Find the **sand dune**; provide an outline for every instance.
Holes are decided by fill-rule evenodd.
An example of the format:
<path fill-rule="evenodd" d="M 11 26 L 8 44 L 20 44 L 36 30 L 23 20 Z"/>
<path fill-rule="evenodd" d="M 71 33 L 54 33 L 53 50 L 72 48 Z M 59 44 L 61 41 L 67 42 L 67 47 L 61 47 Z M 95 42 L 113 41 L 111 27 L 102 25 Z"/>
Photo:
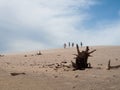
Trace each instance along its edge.
<path fill-rule="evenodd" d="M 71 61 L 75 61 L 74 57 L 76 56 L 72 54 L 77 54 L 76 48 L 57 49 L 49 50 L 43 50 L 41 51 L 42 55 L 37 55 L 37 51 L 23 53 L 11 54 L 5 54 L 4 56 L 0 56 L 0 90 L 120 90 L 120 46 L 94 46 L 90 47 L 90 50 L 96 49 L 97 51 L 92 54 L 93 57 L 90 57 L 87 61 L 91 63 L 92 67 L 91 69 L 73 71 L 71 67 L 66 67 L 71 65 Z M 111 60 L 111 68 L 110 70 L 106 70 L 107 65 L 109 60 Z M 24 73 L 26 74 L 15 75 L 17 76 L 13 76 L 9 73 Z M 83 47 L 79 49 L 84 51 L 85 47 L 84 47 Z M 64 66 L 65 67 L 58 66 L 60 65 Z"/>

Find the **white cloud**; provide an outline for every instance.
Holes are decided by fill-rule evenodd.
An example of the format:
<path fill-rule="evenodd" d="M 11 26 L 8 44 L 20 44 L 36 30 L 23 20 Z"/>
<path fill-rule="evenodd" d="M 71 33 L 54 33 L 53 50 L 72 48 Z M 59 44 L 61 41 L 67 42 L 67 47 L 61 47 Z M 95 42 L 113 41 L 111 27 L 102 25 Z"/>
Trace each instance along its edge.
<path fill-rule="evenodd" d="M 8 45 L 13 51 L 15 50 L 19 51 L 20 50 L 30 49 L 32 50 L 38 48 L 52 47 L 56 47 L 61 45 L 61 47 L 64 42 L 72 41 L 70 42 L 79 42 L 83 41 L 84 43 L 89 45 L 104 44 L 112 44 L 117 42 L 116 38 L 119 37 L 118 31 L 119 33 L 119 22 L 114 24 L 109 24 L 103 28 L 97 28 L 98 30 L 99 31 L 93 30 L 93 32 L 90 31 L 92 30 L 86 30 L 85 26 L 82 24 L 86 21 L 91 17 L 90 14 L 86 12 L 86 9 L 89 9 L 92 5 L 96 4 L 96 0 L 46 0 L 10 0 L 12 1 L 6 0 L 0 0 L 0 24 L 1 32 L 3 32 L 8 35 L 6 36 L 9 37 L 6 41 Z M 4 36 L 0 36 L 0 37 L 5 39 L 6 37 Z M 112 33 L 115 28 L 116 32 Z M 76 29 L 76 25 L 80 27 Z M 99 26 L 99 25 L 95 27 L 102 27 L 104 26 Z M 6 28 L 8 30 L 5 32 Z M 25 46 L 28 44 L 30 46 Z M 9 32 L 10 32 L 9 35 L 7 32 Z"/>
<path fill-rule="evenodd" d="M 35 50 L 48 49 L 49 47 L 49 46 L 42 43 L 37 42 L 29 40 L 18 40 L 16 41 L 15 41 L 10 45 L 11 49 L 10 47 L 11 50 L 9 50 L 13 52 L 22 51 L 28 51 Z M 34 43 L 33 44 L 33 42 L 34 42 Z M 19 49 L 19 47 L 20 47 L 20 48 Z M 47 48 L 46 49 L 46 47 L 47 47 Z"/>
<path fill-rule="evenodd" d="M 120 42 L 119 37 L 120 39 L 120 33 L 119 35 L 120 31 L 120 25 L 119 27 L 120 24 L 120 20 L 119 20 L 115 22 L 112 22 L 105 24 L 104 23 L 100 25 L 100 24 L 95 27 L 99 27 L 97 28 L 95 28 L 92 33 L 91 30 L 88 35 L 85 33 L 84 34 L 88 36 L 88 41 L 87 39 L 86 45 L 88 43 L 92 45 L 120 45 L 119 40 Z M 84 39 L 85 41 L 85 38 Z"/>

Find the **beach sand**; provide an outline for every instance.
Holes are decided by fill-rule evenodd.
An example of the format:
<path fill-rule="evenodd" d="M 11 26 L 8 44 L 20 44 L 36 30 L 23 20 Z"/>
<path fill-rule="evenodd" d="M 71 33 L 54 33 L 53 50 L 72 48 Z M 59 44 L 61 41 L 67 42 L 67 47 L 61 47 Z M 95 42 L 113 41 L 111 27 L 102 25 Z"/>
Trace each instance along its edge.
<path fill-rule="evenodd" d="M 77 54 L 76 48 L 57 49 L 47 50 L 41 50 L 42 55 L 37 55 L 37 52 L 40 50 L 36 51 L 20 53 L 4 54 L 4 56 L 0 56 L 0 90 L 120 90 L 120 46 L 91 46 L 89 51 L 96 49 L 96 52 L 92 53 L 92 57 L 89 57 L 87 61 L 91 63 L 92 68 L 83 70 L 79 70 L 73 71 L 73 68 L 69 67 L 70 65 L 71 67 L 71 61 L 75 61 L 74 57 L 76 57 L 76 56 L 72 54 Z M 112 66 L 110 70 L 107 70 L 108 60 L 111 60 L 111 66 Z M 23 74 L 17 75 L 12 77 L 11 73 L 25 73 Z M 84 51 L 85 47 L 84 47 L 83 47 L 79 49 Z"/>

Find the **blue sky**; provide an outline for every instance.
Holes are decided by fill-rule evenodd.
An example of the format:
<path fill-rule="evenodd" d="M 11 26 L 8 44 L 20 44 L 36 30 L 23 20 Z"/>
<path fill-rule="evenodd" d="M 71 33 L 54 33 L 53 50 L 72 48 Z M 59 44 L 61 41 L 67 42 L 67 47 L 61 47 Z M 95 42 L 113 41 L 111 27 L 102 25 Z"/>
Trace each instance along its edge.
<path fill-rule="evenodd" d="M 84 45 L 120 45 L 120 0 L 50 0 L 52 1 L 46 0 L 10 0 L 12 1 L 6 0 L 0 0 L 0 39 L 0 51 L 1 53 L 6 52 L 17 52 L 22 51 L 37 50 L 62 47 L 63 43 L 72 42 L 79 43 L 82 41 Z"/>
<path fill-rule="evenodd" d="M 88 21 L 86 26 L 89 25 L 87 26 L 92 25 L 93 25 L 99 22 L 107 22 L 105 23 L 115 21 L 119 19 L 120 19 L 119 11 L 120 9 L 120 0 L 113 0 L 115 1 L 111 0 L 99 0 L 98 3 L 99 4 L 94 5 L 90 8 L 91 9 L 87 11 L 92 14 L 92 20 L 91 18 L 89 23 Z M 92 22 L 90 25 L 91 20 Z"/>

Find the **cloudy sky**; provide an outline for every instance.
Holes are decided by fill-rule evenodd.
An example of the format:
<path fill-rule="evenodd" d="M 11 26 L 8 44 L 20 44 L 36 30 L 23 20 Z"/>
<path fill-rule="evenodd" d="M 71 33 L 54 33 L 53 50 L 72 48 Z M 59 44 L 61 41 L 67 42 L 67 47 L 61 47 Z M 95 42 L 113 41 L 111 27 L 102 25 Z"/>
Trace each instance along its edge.
<path fill-rule="evenodd" d="M 120 45 L 120 0 L 0 0 L 0 52 L 14 52 L 30 50 L 44 49 L 53 48 L 57 48 L 62 47 L 63 43 L 72 42 L 79 43 L 82 41 L 84 45 Z"/>

